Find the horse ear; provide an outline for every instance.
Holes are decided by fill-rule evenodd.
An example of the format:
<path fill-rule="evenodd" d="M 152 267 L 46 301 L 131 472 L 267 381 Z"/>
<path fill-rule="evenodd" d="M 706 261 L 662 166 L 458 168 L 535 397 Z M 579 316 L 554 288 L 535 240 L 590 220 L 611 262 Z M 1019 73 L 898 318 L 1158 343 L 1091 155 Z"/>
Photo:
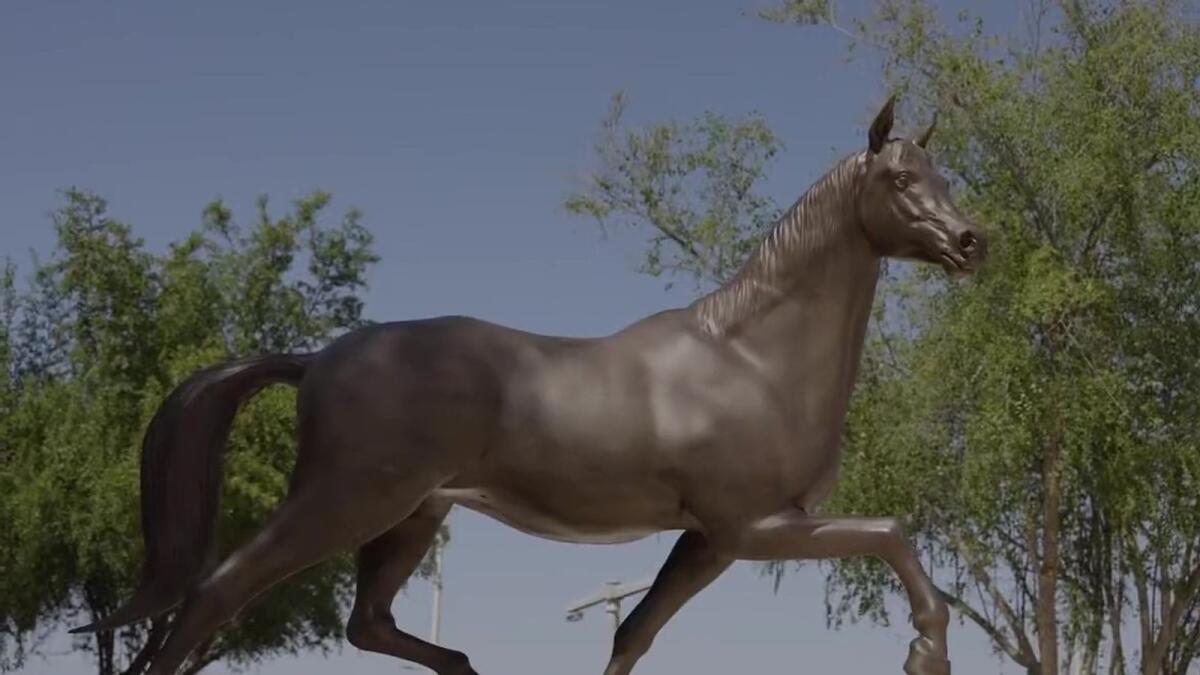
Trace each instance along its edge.
<path fill-rule="evenodd" d="M 869 129 L 869 147 L 872 153 L 879 153 L 886 142 L 894 122 L 894 110 L 896 97 L 894 93 L 887 101 L 876 117 Z"/>
<path fill-rule="evenodd" d="M 938 118 L 938 113 L 934 110 L 933 118 L 929 125 L 916 141 L 917 145 L 925 149 L 929 141 L 936 126 Z"/>

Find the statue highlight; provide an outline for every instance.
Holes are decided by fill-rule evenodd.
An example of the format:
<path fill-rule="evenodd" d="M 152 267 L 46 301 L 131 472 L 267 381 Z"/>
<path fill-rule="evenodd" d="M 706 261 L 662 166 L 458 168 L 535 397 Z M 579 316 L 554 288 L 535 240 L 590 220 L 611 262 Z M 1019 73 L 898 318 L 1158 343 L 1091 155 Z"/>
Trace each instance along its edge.
<path fill-rule="evenodd" d="M 844 158 L 786 211 L 734 279 L 690 305 L 654 314 L 608 336 L 588 339 L 544 336 L 461 316 L 376 324 L 349 332 L 314 354 L 269 354 L 216 365 L 194 374 L 170 393 L 147 428 L 142 452 L 141 495 L 145 559 L 141 584 L 129 602 L 110 616 L 77 632 L 111 629 L 180 608 L 148 673 L 173 675 L 193 650 L 265 589 L 339 551 L 358 550 L 357 594 L 346 631 L 352 645 L 425 665 L 440 675 L 474 675 L 465 654 L 426 642 L 397 628 L 390 611 L 393 598 L 423 557 L 451 506 L 463 505 L 533 535 L 570 542 L 617 543 L 672 529 L 682 533 L 648 593 L 619 627 L 604 675 L 628 675 L 673 614 L 737 560 L 779 560 L 878 556 L 892 567 L 908 593 L 916 634 L 903 669 L 911 675 L 948 675 L 947 610 L 895 517 L 849 518 L 815 513 L 837 479 L 841 435 L 883 257 L 900 257 L 938 264 L 954 276 L 974 271 L 985 258 L 985 235 L 959 212 L 925 148 L 929 131 L 916 140 L 892 138 L 894 98 L 883 107 L 869 129 L 867 147 Z M 225 440 L 240 403 L 273 382 L 298 386 L 298 456 L 287 496 L 256 536 L 220 562 L 212 550 Z"/>

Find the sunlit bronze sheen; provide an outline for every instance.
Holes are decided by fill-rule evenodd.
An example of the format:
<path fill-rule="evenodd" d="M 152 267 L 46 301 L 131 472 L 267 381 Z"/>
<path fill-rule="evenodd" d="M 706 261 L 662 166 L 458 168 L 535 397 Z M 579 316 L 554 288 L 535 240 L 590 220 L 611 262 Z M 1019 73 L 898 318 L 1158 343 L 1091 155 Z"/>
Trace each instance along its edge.
<path fill-rule="evenodd" d="M 954 274 L 971 272 L 984 259 L 985 235 L 960 214 L 924 148 L 929 131 L 916 141 L 889 138 L 895 106 L 889 100 L 870 127 L 868 147 L 842 160 L 787 211 L 733 280 L 688 306 L 651 315 L 609 336 L 585 339 L 537 335 L 462 316 L 372 325 L 353 331 L 316 353 L 269 355 L 218 365 L 195 374 L 170 394 L 147 429 L 142 455 L 141 494 L 146 557 L 141 587 L 126 606 L 82 631 L 112 628 L 181 607 L 150 673 L 173 675 L 193 650 L 267 587 L 340 551 L 358 549 L 357 597 L 346 630 L 351 644 L 416 662 L 444 675 L 474 674 L 464 653 L 429 644 L 396 628 L 390 610 L 394 595 L 419 563 L 451 506 L 462 505 L 536 536 L 571 542 L 627 542 L 659 531 L 683 531 L 653 586 L 618 630 L 605 675 L 629 674 L 669 618 L 736 560 L 775 560 L 879 556 L 894 569 L 909 596 L 916 632 L 904 669 L 911 674 L 946 675 L 948 613 L 895 518 L 844 518 L 814 512 L 837 479 L 840 438 L 883 257 L 904 257 L 937 264 Z M 269 383 L 298 385 L 299 448 L 288 496 L 258 534 L 219 565 L 210 553 L 221 477 L 221 450 L 239 404 Z"/>

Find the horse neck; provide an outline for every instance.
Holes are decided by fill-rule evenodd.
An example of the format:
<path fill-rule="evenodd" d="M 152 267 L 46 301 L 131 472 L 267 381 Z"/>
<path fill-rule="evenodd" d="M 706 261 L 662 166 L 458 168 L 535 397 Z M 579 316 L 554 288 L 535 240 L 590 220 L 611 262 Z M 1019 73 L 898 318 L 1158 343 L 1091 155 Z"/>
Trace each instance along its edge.
<path fill-rule="evenodd" d="M 715 337 L 728 340 L 770 372 L 785 377 L 813 375 L 810 358 L 796 358 L 798 351 L 825 364 L 838 364 L 831 376 L 853 379 L 878 276 L 879 261 L 866 239 L 857 213 L 857 194 L 867 159 L 862 152 L 846 158 L 818 181 L 783 215 L 740 271 L 726 284 L 695 302 L 692 307 L 702 328 Z"/>

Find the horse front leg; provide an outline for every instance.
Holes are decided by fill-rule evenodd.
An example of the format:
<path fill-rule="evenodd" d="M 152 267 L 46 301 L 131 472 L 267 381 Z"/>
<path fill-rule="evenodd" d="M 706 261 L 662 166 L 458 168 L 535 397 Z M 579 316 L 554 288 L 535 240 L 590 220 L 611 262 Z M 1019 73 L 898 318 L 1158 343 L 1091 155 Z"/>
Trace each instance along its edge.
<path fill-rule="evenodd" d="M 887 518 L 816 517 L 795 509 L 763 519 L 738 532 L 731 545 L 739 558 L 755 560 L 785 560 L 842 558 L 861 556 L 875 556 L 885 561 L 895 571 L 906 591 L 911 605 L 913 625 L 920 635 L 911 644 L 904 671 L 910 675 L 950 675 L 946 638 L 949 616 L 948 608 L 922 567 L 898 520 Z"/>
<path fill-rule="evenodd" d="M 628 675 L 636 663 L 649 649 L 656 635 L 667 622 L 691 598 L 717 578 L 733 561 L 732 557 L 720 555 L 703 535 L 697 532 L 687 531 L 680 536 L 648 592 L 631 613 L 620 625 L 615 635 L 612 657 L 603 675 Z"/>

